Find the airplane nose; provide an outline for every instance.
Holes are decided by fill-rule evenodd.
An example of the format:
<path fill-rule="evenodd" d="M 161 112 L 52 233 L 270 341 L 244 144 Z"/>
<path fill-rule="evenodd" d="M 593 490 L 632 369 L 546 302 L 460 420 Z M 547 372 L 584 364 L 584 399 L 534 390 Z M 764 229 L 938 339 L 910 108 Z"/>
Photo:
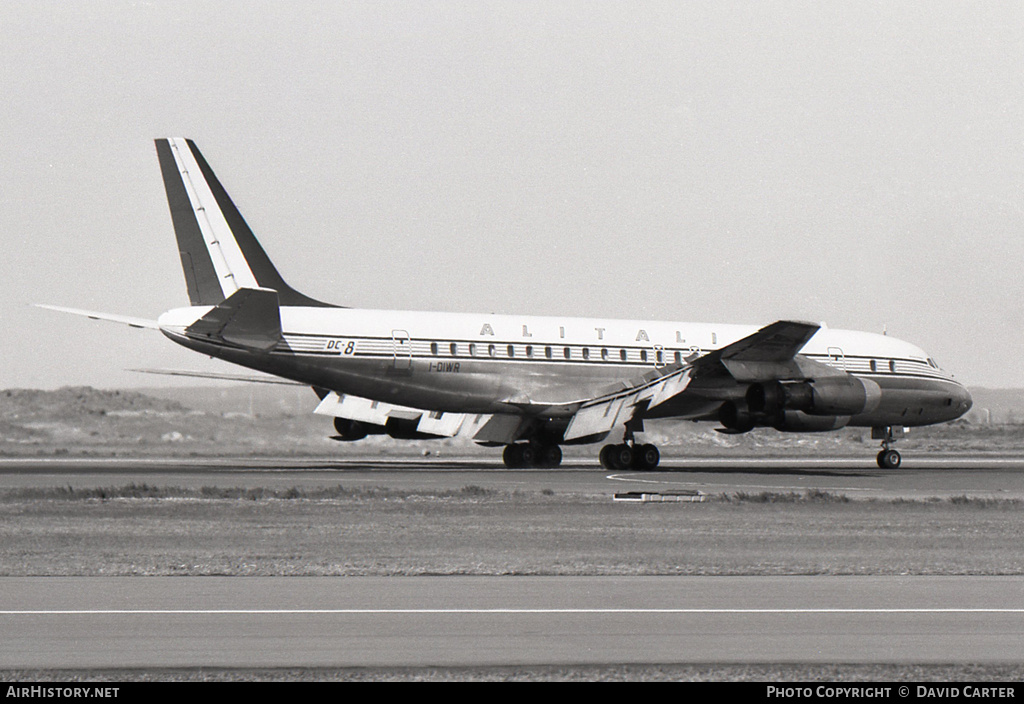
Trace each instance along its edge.
<path fill-rule="evenodd" d="M 973 400 L 970 394 L 966 388 L 960 387 L 959 391 L 955 400 L 957 400 L 960 411 L 960 415 L 967 413 L 973 405 Z"/>

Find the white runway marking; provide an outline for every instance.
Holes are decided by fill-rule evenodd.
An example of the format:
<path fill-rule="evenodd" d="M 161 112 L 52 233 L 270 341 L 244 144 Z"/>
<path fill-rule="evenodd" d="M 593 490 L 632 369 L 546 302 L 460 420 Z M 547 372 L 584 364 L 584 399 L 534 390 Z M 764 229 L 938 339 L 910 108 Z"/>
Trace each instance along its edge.
<path fill-rule="evenodd" d="M 776 609 L 764 608 L 504 608 L 484 609 L 462 608 L 423 608 L 419 609 L 128 609 L 34 610 L 0 610 L 0 615 L 14 616 L 19 615 L 274 615 L 278 614 L 297 615 L 307 614 L 314 615 L 335 614 L 339 615 L 390 614 L 625 614 L 797 614 L 934 614 L 951 613 L 968 614 L 977 613 L 1024 614 L 1024 608 L 780 608 Z"/>

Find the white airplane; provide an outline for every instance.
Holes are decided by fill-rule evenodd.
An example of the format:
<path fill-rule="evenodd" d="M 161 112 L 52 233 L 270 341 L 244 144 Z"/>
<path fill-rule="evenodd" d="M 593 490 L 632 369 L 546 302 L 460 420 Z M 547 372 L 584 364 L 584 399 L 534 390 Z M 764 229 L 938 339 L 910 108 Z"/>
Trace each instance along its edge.
<path fill-rule="evenodd" d="M 743 433 L 760 426 L 787 432 L 822 432 L 849 426 L 869 427 L 882 446 L 876 461 L 883 468 L 898 468 L 902 457 L 892 446 L 909 427 L 953 421 L 972 407 L 968 391 L 918 347 L 885 335 L 830 329 L 807 322 L 779 321 L 760 328 L 737 325 L 352 309 L 321 302 L 296 291 L 283 280 L 194 143 L 184 138 L 155 140 L 191 306 L 167 311 L 157 321 L 53 306 L 44 307 L 161 331 L 170 340 L 201 353 L 311 387 L 321 400 L 314 412 L 333 416 L 338 440 L 353 441 L 378 433 L 401 439 L 467 436 L 485 446 L 504 446 L 503 462 L 510 467 L 556 467 L 562 460 L 561 444 L 598 443 L 620 428 L 623 441 L 603 446 L 599 462 L 609 469 L 652 469 L 660 463 L 658 448 L 636 441 L 647 419 L 671 418 L 716 422 L 723 433 Z"/>

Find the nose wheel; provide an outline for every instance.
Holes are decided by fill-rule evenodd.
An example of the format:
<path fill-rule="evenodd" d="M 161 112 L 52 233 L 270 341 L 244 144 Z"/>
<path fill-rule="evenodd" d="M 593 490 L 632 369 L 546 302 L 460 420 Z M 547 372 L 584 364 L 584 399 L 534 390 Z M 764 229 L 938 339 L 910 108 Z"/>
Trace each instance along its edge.
<path fill-rule="evenodd" d="M 899 467 L 902 459 L 900 453 L 891 447 L 897 439 L 905 434 L 905 428 L 897 426 L 885 426 L 872 428 L 872 439 L 881 439 L 882 450 L 877 454 L 876 461 L 879 467 L 885 469 L 895 469 Z"/>
<path fill-rule="evenodd" d="M 885 469 L 895 469 L 899 467 L 901 463 L 901 456 L 899 452 L 894 449 L 884 449 L 879 452 L 876 459 L 879 467 Z"/>

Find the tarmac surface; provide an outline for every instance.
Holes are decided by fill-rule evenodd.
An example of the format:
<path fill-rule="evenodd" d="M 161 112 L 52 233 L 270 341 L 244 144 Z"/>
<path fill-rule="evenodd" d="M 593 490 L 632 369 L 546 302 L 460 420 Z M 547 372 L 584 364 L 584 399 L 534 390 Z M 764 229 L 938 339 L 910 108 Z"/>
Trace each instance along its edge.
<path fill-rule="evenodd" d="M 282 577 L 0 578 L 0 668 L 395 666 L 726 663 L 1019 663 L 1024 649 L 1024 577 L 944 577 L 496 577 L 288 578 Z M 613 472 L 573 459 L 557 470 L 507 470 L 491 460 L 432 458 L 379 459 L 7 459 L 0 461 L 0 489 L 48 486 L 101 487 L 140 483 L 162 486 L 281 487 L 348 486 L 457 489 L 468 486 L 610 495 L 617 492 L 695 489 L 709 493 L 824 490 L 856 497 L 1024 496 L 1024 460 L 1013 458 L 936 457 L 908 460 L 900 470 L 880 470 L 869 460 L 790 459 L 668 460 L 654 472 Z"/>
<path fill-rule="evenodd" d="M 933 456 L 908 459 L 900 469 L 880 470 L 872 459 L 783 458 L 667 459 L 653 472 L 603 470 L 592 460 L 568 460 L 558 469 L 508 470 L 495 460 L 458 458 L 358 457 L 347 459 L 236 458 L 208 459 L 0 458 L 0 490 L 27 487 L 71 486 L 78 488 L 121 486 L 132 483 L 180 487 L 266 487 L 275 488 L 332 486 L 457 490 L 470 485 L 493 489 L 574 492 L 594 494 L 640 491 L 697 490 L 707 493 L 818 490 L 846 494 L 851 498 L 902 496 L 908 498 L 963 496 L 1024 499 L 1024 458 L 1013 456 Z"/>
<path fill-rule="evenodd" d="M 0 578 L 0 668 L 290 667 L 564 665 L 716 663 L 1016 663 L 1024 649 L 1024 579 L 1010 577 L 623 577 L 183 578 Z"/>

